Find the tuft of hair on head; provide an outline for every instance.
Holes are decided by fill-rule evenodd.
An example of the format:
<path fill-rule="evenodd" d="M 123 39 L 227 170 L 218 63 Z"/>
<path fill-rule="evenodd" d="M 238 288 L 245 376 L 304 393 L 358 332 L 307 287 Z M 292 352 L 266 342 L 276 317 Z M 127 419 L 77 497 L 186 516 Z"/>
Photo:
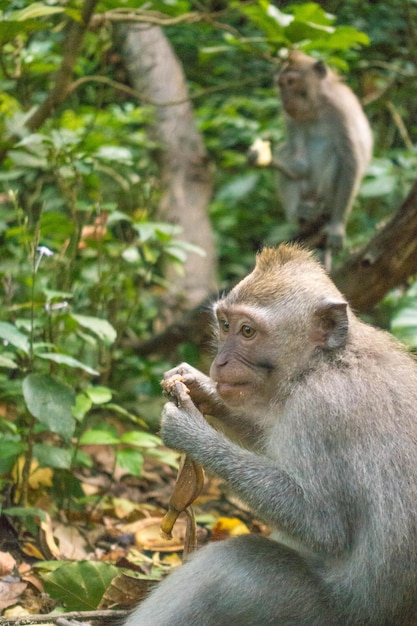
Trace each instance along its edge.
<path fill-rule="evenodd" d="M 313 253 L 295 242 L 290 244 L 282 244 L 275 248 L 271 247 L 265 247 L 257 254 L 256 261 L 256 268 L 263 272 L 267 272 L 290 262 L 303 263 L 310 261 L 314 261 Z"/>
<path fill-rule="evenodd" d="M 231 290 L 227 298 L 228 303 L 243 303 L 264 306 L 275 302 L 277 298 L 285 297 L 294 290 L 294 275 L 297 276 L 297 283 L 300 287 L 302 281 L 311 284 L 311 273 L 315 274 L 316 280 L 320 276 L 326 277 L 325 271 L 315 259 L 313 253 L 298 244 L 282 244 L 276 248 L 267 247 L 257 254 L 255 269 Z"/>

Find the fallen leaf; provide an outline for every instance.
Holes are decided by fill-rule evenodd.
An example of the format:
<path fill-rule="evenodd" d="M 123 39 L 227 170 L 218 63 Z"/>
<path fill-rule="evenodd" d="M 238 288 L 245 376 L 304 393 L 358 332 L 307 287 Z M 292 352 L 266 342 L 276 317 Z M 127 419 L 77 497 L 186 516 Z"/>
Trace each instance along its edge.
<path fill-rule="evenodd" d="M 16 566 L 16 562 L 12 555 L 8 553 L 0 551 L 0 577 L 10 574 Z"/>
<path fill-rule="evenodd" d="M 125 525 L 122 529 L 125 532 L 133 532 L 135 536 L 135 545 L 139 548 L 145 550 L 172 552 L 183 550 L 186 532 L 186 520 L 183 518 L 178 519 L 176 525 L 174 526 L 172 539 L 164 539 L 161 535 L 160 527 L 162 519 L 161 517 L 149 517 L 130 524 Z"/>
<path fill-rule="evenodd" d="M 72 526 L 66 526 L 62 524 L 57 524 L 54 528 L 54 538 L 58 541 L 60 554 L 62 559 L 77 560 L 86 560 L 88 556 L 87 543 L 76 527 Z"/>
<path fill-rule="evenodd" d="M 12 582 L 0 581 L 0 611 L 1 611 L 10 606 L 17 603 L 21 595 L 26 588 L 28 584 L 20 582 Z"/>
<path fill-rule="evenodd" d="M 62 554 L 55 541 L 53 532 L 51 519 L 49 514 L 45 513 L 45 519 L 40 522 L 41 531 L 47 548 L 50 552 L 49 556 L 53 558 L 60 559 Z"/>
<path fill-rule="evenodd" d="M 113 579 L 106 591 L 99 605 L 98 609 L 107 609 L 117 607 L 121 609 L 128 609 L 134 607 L 148 593 L 151 588 L 157 581 L 147 578 L 137 578 L 129 576 L 122 572 Z"/>
<path fill-rule="evenodd" d="M 238 518 L 234 518 L 220 517 L 215 524 L 212 529 L 212 539 L 217 541 L 218 540 L 222 540 L 231 537 L 250 533 L 248 527 Z"/>

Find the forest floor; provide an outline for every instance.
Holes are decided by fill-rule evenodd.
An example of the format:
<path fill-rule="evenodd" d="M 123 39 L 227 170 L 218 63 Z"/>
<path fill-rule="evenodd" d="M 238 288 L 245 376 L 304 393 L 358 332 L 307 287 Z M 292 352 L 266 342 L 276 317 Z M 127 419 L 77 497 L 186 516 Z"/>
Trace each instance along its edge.
<path fill-rule="evenodd" d="M 62 622 L 52 618 L 51 623 L 73 624 L 100 623 L 96 618 L 91 623 L 82 612 L 76 622 L 67 611 L 102 611 L 105 616 L 108 609 L 131 609 L 155 581 L 181 565 L 187 524 L 186 516 L 182 514 L 175 523 L 172 540 L 161 537 L 160 526 L 176 481 L 177 471 L 172 465 L 173 453 L 161 447 L 159 458 L 146 457 L 141 477 L 134 477 L 115 465 L 114 453 L 110 446 L 96 445 L 87 450 L 94 462 L 94 467 L 77 476 L 85 496 L 85 504 L 76 509 L 58 509 L 50 494 L 52 470 L 48 468 L 37 468 L 31 481 L 30 506 L 44 511 L 42 519 L 35 516 L 29 524 L 27 518 L 1 514 L 0 519 L 0 616 L 0 624 L 20 624 L 25 615 L 31 615 L 29 623 L 40 623 L 43 615 L 62 611 L 72 619 Z M 268 534 L 268 529 L 253 518 L 247 508 L 232 496 L 218 479 L 206 476 L 204 489 L 193 505 L 196 521 L 198 548 L 210 541 L 219 541 L 228 537 L 250 532 Z M 90 578 L 100 578 L 102 574 L 90 569 L 103 563 L 113 566 L 113 578 L 108 586 L 90 588 Z M 61 582 L 55 577 L 60 564 L 70 565 L 68 570 L 61 569 Z M 101 600 L 97 605 L 97 594 L 101 594 Z M 101 624 L 112 624 L 106 618 Z M 71 598 L 67 589 L 72 587 Z"/>

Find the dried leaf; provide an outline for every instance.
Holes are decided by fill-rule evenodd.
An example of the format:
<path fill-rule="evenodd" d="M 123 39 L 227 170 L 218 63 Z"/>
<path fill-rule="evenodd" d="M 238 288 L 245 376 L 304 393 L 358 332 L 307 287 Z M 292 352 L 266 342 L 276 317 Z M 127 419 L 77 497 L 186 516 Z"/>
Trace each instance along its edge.
<path fill-rule="evenodd" d="M 28 584 L 20 582 L 10 582 L 0 581 L 0 612 L 9 606 L 17 603 L 21 595 L 26 588 Z"/>
<path fill-rule="evenodd" d="M 16 562 L 12 555 L 8 553 L 0 551 L 0 577 L 11 574 L 16 565 Z"/>
<path fill-rule="evenodd" d="M 158 581 L 144 578 L 136 578 L 127 575 L 122 572 L 113 579 L 106 591 L 98 608 L 101 609 L 107 609 L 117 607 L 121 609 L 129 609 L 136 605 L 148 593 L 151 588 Z"/>
<path fill-rule="evenodd" d="M 135 543 L 138 548 L 142 550 L 147 550 L 169 552 L 175 552 L 183 549 L 186 533 L 186 520 L 182 518 L 178 520 L 173 530 L 173 539 L 164 539 L 161 535 L 160 526 L 162 517 L 152 517 L 143 519 L 131 524 L 127 524 L 122 528 L 123 532 L 133 532 L 135 535 Z"/>
<path fill-rule="evenodd" d="M 59 546 L 59 550 L 63 559 L 76 560 L 83 560 L 87 559 L 89 551 L 87 549 L 87 543 L 76 527 L 59 524 L 54 527 L 54 537 L 58 540 Z"/>

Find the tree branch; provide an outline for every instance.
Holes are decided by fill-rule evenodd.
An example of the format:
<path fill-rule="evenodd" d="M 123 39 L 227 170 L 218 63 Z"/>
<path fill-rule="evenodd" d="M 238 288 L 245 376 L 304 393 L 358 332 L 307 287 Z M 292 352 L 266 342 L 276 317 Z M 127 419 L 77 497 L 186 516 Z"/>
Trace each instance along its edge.
<path fill-rule="evenodd" d="M 417 273 L 417 181 L 413 186 L 408 196 L 392 219 L 368 242 L 362 250 L 352 256 L 340 267 L 335 269 L 332 276 L 339 289 L 343 292 L 354 309 L 360 312 L 369 311 L 393 288 L 404 283 L 412 275 Z"/>
<path fill-rule="evenodd" d="M 26 625 L 46 623 L 56 622 L 63 618 L 67 620 L 95 620 L 104 619 L 112 621 L 118 619 L 125 618 L 129 615 L 129 611 L 123 610 L 98 610 L 94 611 L 76 611 L 65 613 L 57 613 L 37 615 L 31 615 L 12 617 L 0 617 L 0 625 L 8 626 L 15 625 Z"/>
<path fill-rule="evenodd" d="M 25 124 L 29 130 L 33 131 L 37 130 L 54 111 L 63 103 L 71 89 L 72 80 L 74 67 L 79 54 L 84 36 L 88 28 L 96 5 L 99 0 L 85 0 L 82 12 L 81 22 L 73 20 L 69 23 L 63 46 L 64 50 L 61 66 L 57 73 L 54 86 L 44 101 L 34 112 L 28 119 Z M 10 146 L 20 138 L 16 136 L 10 136 L 5 142 L 7 145 L 0 150 L 0 162 L 4 159 Z"/>

